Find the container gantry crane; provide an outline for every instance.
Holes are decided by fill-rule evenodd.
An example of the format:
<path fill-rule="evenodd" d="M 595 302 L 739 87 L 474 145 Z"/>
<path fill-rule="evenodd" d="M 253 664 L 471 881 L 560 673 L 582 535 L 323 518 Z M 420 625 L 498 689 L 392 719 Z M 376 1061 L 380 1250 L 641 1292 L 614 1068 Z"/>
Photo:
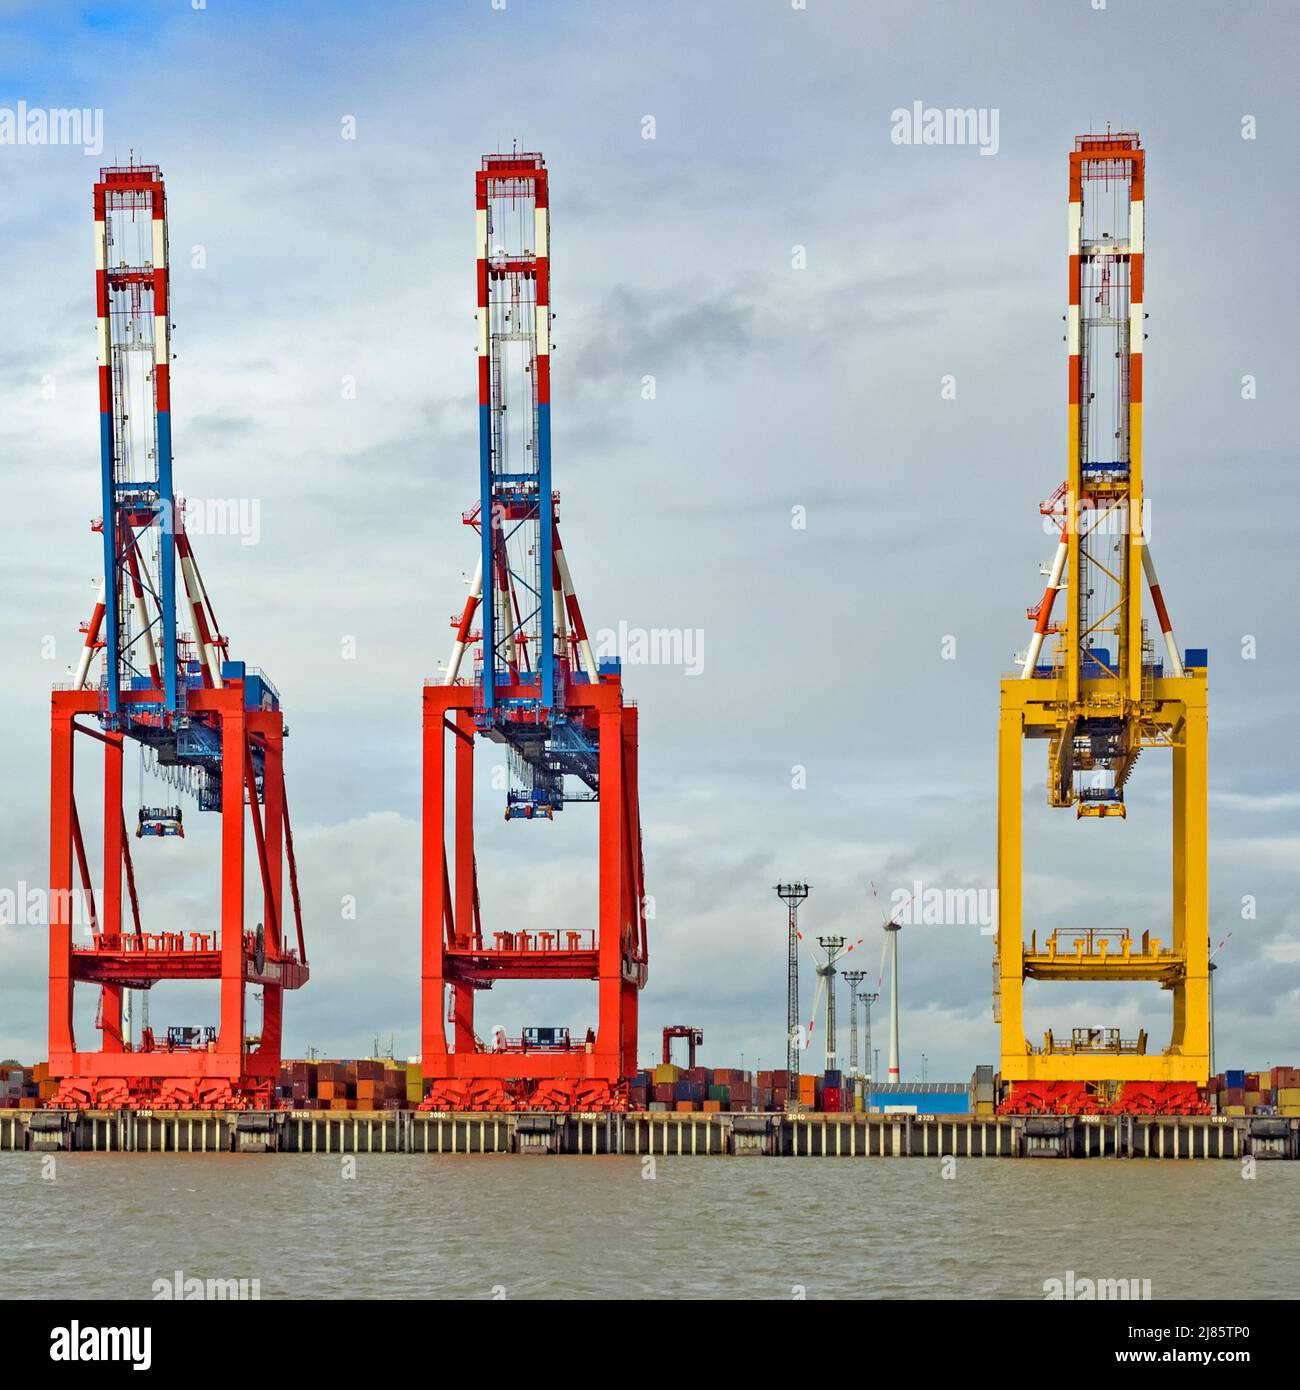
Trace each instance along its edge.
<path fill-rule="evenodd" d="M 647 978 L 647 937 L 637 773 L 637 710 L 624 698 L 620 662 L 595 660 L 559 534 L 559 495 L 552 490 L 550 402 L 550 264 L 548 172 L 540 153 L 486 155 L 476 175 L 479 501 L 462 519 L 478 534 L 477 566 L 442 682 L 425 686 L 423 703 L 422 1054 L 428 1108 L 601 1108 L 619 1105 L 636 1064 L 638 993 Z M 596 930 L 558 918 L 545 930 L 527 931 L 510 922 L 486 934 L 481 923 L 474 838 L 473 754 L 479 737 L 503 746 L 509 767 L 506 819 L 549 822 L 570 801 L 598 802 L 599 888 Z M 598 982 L 598 1024 L 579 1042 L 565 1029 L 528 1029 L 521 1038 L 479 1039 L 474 1024 L 475 994 L 506 980 L 586 979 Z M 446 836 L 448 762 L 453 773 L 454 843 L 449 863 Z M 461 674 L 472 649 L 472 672 Z"/>
<path fill-rule="evenodd" d="M 998 823 L 999 928 L 994 966 L 995 1018 L 1000 1019 L 1003 1108 L 1009 1112 L 1194 1113 L 1206 1109 L 1199 1090 L 1208 1083 L 1207 730 L 1206 651 L 1178 649 L 1145 534 L 1142 443 L 1145 233 L 1145 154 L 1135 133 L 1080 136 L 1069 158 L 1067 478 L 1040 510 L 1060 533 L 1044 596 L 1027 614 L 1034 626 L 1020 672 L 1001 681 Z M 1172 759 L 1172 917 L 1167 940 L 1145 930 L 1137 940 L 1128 924 L 1064 928 L 1025 941 L 1022 919 L 1022 739 L 1048 741 L 1048 804 L 1106 824 L 1124 818 L 1129 778 L 1143 748 L 1169 749 Z M 1024 981 L 1155 983 L 1173 995 L 1171 1043 L 1160 1052 L 1148 1052 L 1146 1034 L 1124 1040 L 1116 1028 L 1075 1027 L 1068 1042 L 1048 1031 L 1041 1048 L 1026 1041 L 1023 1023 Z M 1164 641 L 1159 661 L 1143 618 L 1143 578 Z M 1088 873 L 1104 877 L 1106 850 L 1094 834 Z"/>
<path fill-rule="evenodd" d="M 102 517 L 91 529 L 101 532 L 104 578 L 71 684 L 52 691 L 49 1075 L 59 1082 L 53 1104 L 71 1107 L 235 1108 L 270 1105 L 279 1071 L 284 991 L 304 985 L 308 972 L 283 766 L 284 725 L 278 694 L 264 674 L 229 658 L 172 483 L 170 300 L 166 191 L 159 167 L 133 163 L 102 169 L 94 188 Z M 123 804 L 123 757 L 129 742 L 204 812 L 220 814 L 219 913 L 200 923 L 150 922 L 141 908 Z M 219 1027 L 170 1027 L 165 1038 L 124 1029 L 124 996 L 169 980 L 219 980 Z M 103 875 L 97 904 L 74 786 L 74 755 L 97 748 L 103 753 Z M 98 985 L 100 1050 L 79 1047 L 73 1030 L 76 985 Z M 141 806 L 135 835 L 142 840 L 183 834 L 180 806 Z M 251 930 L 245 920 L 245 869 L 249 821 L 262 896 L 262 920 Z M 261 1033 L 249 1037 L 246 988 L 262 992 Z M 283 869 L 287 859 L 294 944 L 288 943 Z M 87 940 L 73 939 L 78 905 L 86 912 Z M 184 593 L 184 623 L 177 612 L 177 579 Z M 131 922 L 124 922 L 124 879 Z"/>

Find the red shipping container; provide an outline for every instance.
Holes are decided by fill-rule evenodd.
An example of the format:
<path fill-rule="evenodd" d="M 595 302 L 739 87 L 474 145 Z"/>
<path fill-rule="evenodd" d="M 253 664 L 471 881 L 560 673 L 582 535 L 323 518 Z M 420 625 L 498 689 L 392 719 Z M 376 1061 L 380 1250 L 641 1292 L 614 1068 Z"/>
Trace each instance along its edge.
<path fill-rule="evenodd" d="M 672 1104 L 676 1102 L 676 1083 L 657 1083 L 653 1088 L 653 1099 L 657 1102 Z"/>
<path fill-rule="evenodd" d="M 825 1086 L 822 1093 L 822 1109 L 827 1112 L 838 1113 L 841 1109 L 841 1088 Z"/>

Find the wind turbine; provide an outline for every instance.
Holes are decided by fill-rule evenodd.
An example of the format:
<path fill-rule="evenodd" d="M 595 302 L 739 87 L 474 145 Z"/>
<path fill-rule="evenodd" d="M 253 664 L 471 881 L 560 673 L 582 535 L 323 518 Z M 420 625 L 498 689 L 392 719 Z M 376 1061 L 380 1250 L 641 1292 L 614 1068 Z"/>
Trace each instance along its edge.
<path fill-rule="evenodd" d="M 825 1070 L 835 1071 L 836 1053 L 836 1036 L 834 984 L 836 973 L 835 962 L 843 955 L 849 954 L 863 941 L 862 937 L 845 949 L 845 937 L 818 937 L 818 944 L 827 953 L 825 962 L 816 966 L 818 985 L 805 1043 L 805 1049 L 811 1043 L 818 1009 L 824 989 L 827 993 L 827 1036 L 825 1060 Z"/>
<path fill-rule="evenodd" d="M 890 961 L 890 1032 L 887 1080 L 893 1084 L 901 1080 L 899 1056 L 899 984 L 898 939 L 902 924 L 897 919 L 913 900 L 910 896 L 892 915 L 886 916 L 881 907 L 882 925 L 884 935 L 877 990 L 883 985 L 887 953 Z M 878 895 L 874 882 L 871 883 L 872 894 L 879 907 Z"/>

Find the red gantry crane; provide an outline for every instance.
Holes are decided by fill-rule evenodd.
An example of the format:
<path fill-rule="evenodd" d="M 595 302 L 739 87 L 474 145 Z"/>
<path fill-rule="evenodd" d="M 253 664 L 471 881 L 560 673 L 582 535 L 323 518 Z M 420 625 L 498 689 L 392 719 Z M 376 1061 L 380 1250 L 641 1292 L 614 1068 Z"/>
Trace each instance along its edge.
<path fill-rule="evenodd" d="M 170 324 L 166 194 L 158 167 L 133 163 L 102 169 L 94 191 L 102 495 L 103 583 L 71 686 L 55 688 L 52 698 L 49 1075 L 60 1083 L 53 1104 L 66 1107 L 234 1108 L 271 1105 L 280 1063 L 283 992 L 306 983 L 308 971 L 283 769 L 284 723 L 277 692 L 265 675 L 230 658 L 184 526 L 184 504 L 173 491 L 170 401 Z M 123 800 L 123 751 L 129 741 L 169 784 L 221 819 L 218 910 L 200 922 L 150 919 L 139 899 Z M 170 1027 L 162 1038 L 147 1026 L 124 1028 L 128 992 L 150 992 L 166 980 L 218 980 L 221 998 L 217 1025 Z M 103 754 L 103 873 L 97 902 L 74 784 L 74 762 Z M 140 806 L 135 834 L 142 844 L 185 834 L 182 806 Z M 79 1047 L 73 1030 L 76 985 L 99 986 L 99 1051 Z M 251 928 L 244 918 L 248 825 L 262 897 L 261 921 Z M 262 992 L 261 1033 L 250 1037 L 245 994 L 249 985 Z M 184 592 L 185 625 L 177 619 L 177 577 Z M 291 924 L 287 924 L 283 885 L 288 860 Z M 84 938 L 73 931 L 79 907 L 84 913 Z"/>
<path fill-rule="evenodd" d="M 639 991 L 646 981 L 647 941 L 637 774 L 637 710 L 624 698 L 619 661 L 595 661 L 559 533 L 559 497 L 551 486 L 549 177 L 540 153 L 486 155 L 476 175 L 479 502 L 463 519 L 479 536 L 477 567 L 442 684 L 425 686 L 423 703 L 422 1056 L 429 1109 L 609 1109 L 625 1104 L 625 1084 L 635 1071 Z M 509 768 L 506 819 L 549 822 L 568 801 L 598 802 L 599 884 L 597 929 L 573 923 L 556 897 L 556 918 L 543 930 L 528 930 L 509 920 L 486 930 L 481 922 L 474 838 L 473 753 L 480 737 L 504 746 Z M 566 1028 L 529 1028 L 519 1037 L 480 1038 L 475 1031 L 475 995 L 509 980 L 594 980 L 598 990 L 598 1023 L 578 1039 Z M 448 763 L 453 776 L 454 829 L 450 858 L 446 838 Z M 461 673 L 469 649 L 474 648 L 472 673 Z"/>

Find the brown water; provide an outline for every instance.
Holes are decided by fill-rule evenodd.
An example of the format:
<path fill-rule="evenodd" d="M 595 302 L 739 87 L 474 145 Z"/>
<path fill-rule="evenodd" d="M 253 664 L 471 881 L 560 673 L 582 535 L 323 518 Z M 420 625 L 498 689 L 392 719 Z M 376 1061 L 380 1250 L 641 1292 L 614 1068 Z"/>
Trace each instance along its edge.
<path fill-rule="evenodd" d="M 52 1180 L 41 1177 L 46 1155 L 0 1153 L 0 1297 L 153 1297 L 153 1280 L 186 1277 L 259 1280 L 261 1297 L 729 1298 L 955 1297 L 1042 1298 L 1048 1278 L 1150 1279 L 1152 1298 L 1293 1298 L 1300 1276 L 1300 1163 L 1260 1163 L 1250 1181 L 1236 1162 L 1046 1161 L 957 1160 L 947 1180 L 938 1161 L 657 1159 L 651 1172 L 636 1158 L 357 1156 L 351 1178 L 340 1156 L 58 1155 Z"/>

